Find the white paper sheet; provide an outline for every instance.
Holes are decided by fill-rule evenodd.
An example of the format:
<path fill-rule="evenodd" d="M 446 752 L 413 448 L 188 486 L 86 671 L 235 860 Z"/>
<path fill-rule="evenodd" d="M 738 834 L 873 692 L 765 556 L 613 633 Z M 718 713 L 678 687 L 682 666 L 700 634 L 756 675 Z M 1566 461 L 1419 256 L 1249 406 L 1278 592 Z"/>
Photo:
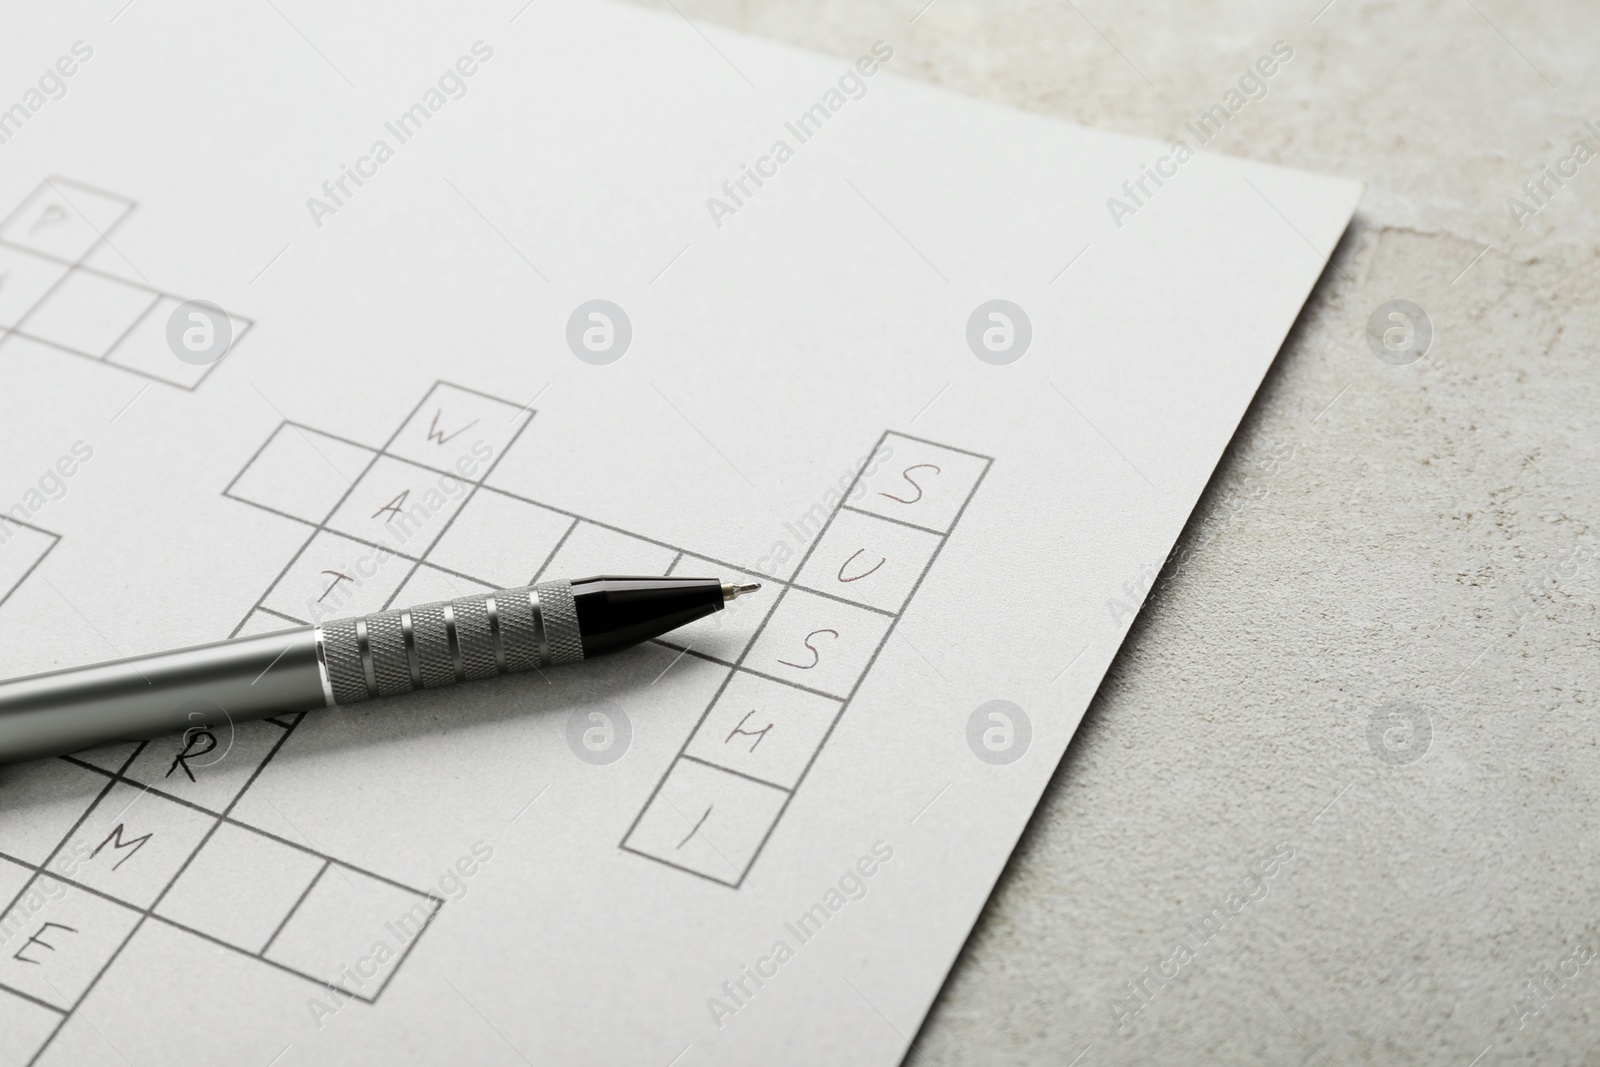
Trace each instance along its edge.
<path fill-rule="evenodd" d="M 714 620 L 612 660 L 226 730 L 213 751 L 128 743 L 0 772 L 0 1063 L 894 1063 L 903 1055 L 1136 610 L 1355 206 L 1359 185 L 1063 125 L 902 81 L 893 32 L 863 33 L 861 60 L 807 54 L 629 7 L 541 0 L 418 10 L 175 3 L 6 14 L 0 156 L 0 510 L 0 668 L 13 675 L 289 625 L 335 605 L 346 613 L 597 571 L 762 576 L 768 586 Z M 211 301 L 231 346 L 210 366 L 178 359 L 191 299 Z M 384 509 L 402 495 L 428 514 L 401 530 Z"/>

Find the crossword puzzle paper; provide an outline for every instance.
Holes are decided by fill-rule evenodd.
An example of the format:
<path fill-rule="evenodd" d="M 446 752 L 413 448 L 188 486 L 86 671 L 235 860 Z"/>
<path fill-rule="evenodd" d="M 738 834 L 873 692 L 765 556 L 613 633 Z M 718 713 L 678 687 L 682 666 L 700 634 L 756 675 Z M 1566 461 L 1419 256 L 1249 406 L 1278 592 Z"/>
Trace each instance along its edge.
<path fill-rule="evenodd" d="M 891 1064 L 900 1061 L 1126 631 L 1128 590 L 1165 558 L 1356 205 L 1356 184 L 1203 154 L 1155 183 L 1167 147 L 1011 112 L 898 79 L 904 26 L 863 27 L 858 57 L 818 57 L 627 6 L 543 0 L 528 7 L 229 9 L 187 3 L 8 13 L 0 70 L 57 72 L 0 122 L 0 673 L 10 676 L 592 572 L 683 574 L 765 583 L 718 615 L 603 661 L 0 768 L 0 1064 L 301 1063 Z M 193 359 L 191 311 L 208 306 L 203 359 Z M 1129 181 L 1142 191 L 1136 211 L 1107 211 Z"/>

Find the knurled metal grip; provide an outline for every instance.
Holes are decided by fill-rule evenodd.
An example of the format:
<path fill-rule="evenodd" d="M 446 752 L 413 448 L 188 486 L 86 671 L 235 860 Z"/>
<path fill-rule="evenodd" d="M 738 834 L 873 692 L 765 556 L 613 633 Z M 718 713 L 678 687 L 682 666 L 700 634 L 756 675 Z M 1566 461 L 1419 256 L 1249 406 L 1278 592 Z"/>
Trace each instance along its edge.
<path fill-rule="evenodd" d="M 353 704 L 376 696 L 388 696 L 502 674 L 575 662 L 585 658 L 570 581 L 561 580 L 327 623 L 316 628 L 316 640 L 325 698 L 329 706 Z"/>

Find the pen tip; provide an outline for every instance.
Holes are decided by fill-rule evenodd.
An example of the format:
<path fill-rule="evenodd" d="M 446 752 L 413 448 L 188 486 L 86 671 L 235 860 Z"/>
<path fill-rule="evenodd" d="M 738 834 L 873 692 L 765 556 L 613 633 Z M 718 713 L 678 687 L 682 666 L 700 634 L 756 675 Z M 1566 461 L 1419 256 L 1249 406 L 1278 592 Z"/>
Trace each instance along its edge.
<path fill-rule="evenodd" d="M 752 583 L 738 584 L 724 583 L 722 587 L 724 601 L 730 601 L 735 599 L 739 596 L 755 592 L 761 588 L 760 583 Z"/>

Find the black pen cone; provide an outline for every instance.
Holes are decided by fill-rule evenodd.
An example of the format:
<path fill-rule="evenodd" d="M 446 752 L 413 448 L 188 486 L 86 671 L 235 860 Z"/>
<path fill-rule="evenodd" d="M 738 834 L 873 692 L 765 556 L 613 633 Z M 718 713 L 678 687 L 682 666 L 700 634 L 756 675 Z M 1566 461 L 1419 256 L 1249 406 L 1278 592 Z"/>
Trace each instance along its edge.
<path fill-rule="evenodd" d="M 599 576 L 571 581 L 585 658 L 624 648 L 661 635 L 723 608 L 724 594 L 721 579 L 703 578 Z"/>

